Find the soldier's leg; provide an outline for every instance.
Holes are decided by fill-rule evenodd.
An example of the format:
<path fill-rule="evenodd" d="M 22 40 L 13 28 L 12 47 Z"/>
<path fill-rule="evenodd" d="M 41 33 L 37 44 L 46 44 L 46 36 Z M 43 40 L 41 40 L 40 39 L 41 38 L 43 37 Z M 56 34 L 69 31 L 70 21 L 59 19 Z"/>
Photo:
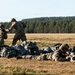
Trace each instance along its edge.
<path fill-rule="evenodd" d="M 0 45 L 3 45 L 4 43 L 4 39 L 2 37 L 0 40 Z M 3 47 L 0 47 L 0 52 L 2 48 Z"/>
<path fill-rule="evenodd" d="M 25 34 L 21 37 L 22 43 L 22 45 L 25 46 L 26 42 L 26 38 Z"/>
<path fill-rule="evenodd" d="M 0 40 L 0 44 L 4 44 L 4 39 L 2 37 Z"/>
<path fill-rule="evenodd" d="M 15 45 L 18 40 L 18 37 L 15 33 L 14 39 L 13 37 L 12 45 Z"/>
<path fill-rule="evenodd" d="M 26 41 L 27 39 L 26 40 L 26 35 L 24 33 L 23 36 L 21 38 L 22 41 Z"/>

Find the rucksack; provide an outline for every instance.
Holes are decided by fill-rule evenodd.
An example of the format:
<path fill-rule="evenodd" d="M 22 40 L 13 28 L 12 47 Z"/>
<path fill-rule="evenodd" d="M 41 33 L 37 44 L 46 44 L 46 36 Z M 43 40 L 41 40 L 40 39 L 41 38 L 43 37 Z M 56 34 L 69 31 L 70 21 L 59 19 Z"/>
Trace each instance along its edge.
<path fill-rule="evenodd" d="M 23 26 L 24 29 L 26 26 L 26 24 L 24 22 L 20 21 L 19 24 L 20 22 Z"/>
<path fill-rule="evenodd" d="M 29 53 L 22 45 L 16 44 L 16 45 L 12 47 L 16 50 L 17 56 L 22 55 L 28 55 Z"/>
<path fill-rule="evenodd" d="M 34 54 L 39 55 L 40 54 L 39 49 L 36 42 L 30 42 L 32 41 L 26 43 L 28 44 L 25 45 L 25 49 L 27 49 L 30 53 L 32 55 L 36 55 Z"/>

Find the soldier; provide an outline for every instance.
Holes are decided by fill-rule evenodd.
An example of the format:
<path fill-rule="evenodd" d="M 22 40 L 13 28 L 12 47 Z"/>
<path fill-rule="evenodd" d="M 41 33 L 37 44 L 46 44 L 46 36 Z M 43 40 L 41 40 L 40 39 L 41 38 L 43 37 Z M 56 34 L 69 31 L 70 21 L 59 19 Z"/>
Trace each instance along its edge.
<path fill-rule="evenodd" d="M 0 45 L 4 44 L 4 39 L 7 39 L 7 33 L 4 28 L 4 25 L 2 24 L 0 24 Z"/>
<path fill-rule="evenodd" d="M 14 28 L 16 31 L 16 33 L 13 39 L 12 44 L 13 45 L 15 45 L 17 41 L 21 39 L 23 43 L 24 42 L 26 41 L 26 38 L 24 30 L 26 26 L 23 22 L 19 22 L 15 20 L 17 19 L 13 18 L 11 21 L 11 27 L 7 30 L 8 32 L 12 30 Z"/>
<path fill-rule="evenodd" d="M 70 59 L 69 53 L 70 54 L 68 50 L 69 50 L 69 45 L 67 44 L 62 44 L 59 48 L 59 50 L 55 51 L 52 56 L 52 60 L 59 61 L 69 61 Z"/>

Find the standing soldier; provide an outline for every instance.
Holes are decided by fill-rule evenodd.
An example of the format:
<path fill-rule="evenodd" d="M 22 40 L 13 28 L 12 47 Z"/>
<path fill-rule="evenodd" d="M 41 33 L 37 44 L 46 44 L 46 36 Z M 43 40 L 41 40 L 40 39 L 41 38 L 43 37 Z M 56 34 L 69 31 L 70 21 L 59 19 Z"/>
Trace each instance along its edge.
<path fill-rule="evenodd" d="M 25 30 L 26 25 L 22 22 L 15 21 L 17 20 L 14 18 L 11 20 L 11 25 L 9 29 L 7 30 L 8 32 L 12 30 L 14 28 L 16 31 L 15 35 L 12 42 L 12 45 L 15 45 L 17 41 L 21 39 L 23 41 L 21 42 L 26 42 L 26 38 L 24 30 Z"/>
<path fill-rule="evenodd" d="M 6 32 L 3 24 L 0 24 L 0 45 L 4 44 L 4 39 L 7 39 L 7 32 Z"/>

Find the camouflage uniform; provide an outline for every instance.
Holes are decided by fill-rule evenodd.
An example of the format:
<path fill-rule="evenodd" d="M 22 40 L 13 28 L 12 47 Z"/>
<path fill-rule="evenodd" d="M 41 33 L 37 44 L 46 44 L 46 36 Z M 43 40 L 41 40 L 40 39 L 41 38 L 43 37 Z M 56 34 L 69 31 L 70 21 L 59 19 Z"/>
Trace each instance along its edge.
<path fill-rule="evenodd" d="M 17 41 L 21 39 L 22 41 L 26 41 L 26 38 L 24 30 L 26 26 L 25 27 L 24 23 L 15 21 L 15 23 L 14 21 L 9 29 L 10 32 L 13 28 L 16 30 L 16 33 L 13 39 L 12 45 L 15 45 Z"/>
<path fill-rule="evenodd" d="M 3 25 L 1 23 L 0 26 L 0 45 L 4 44 L 4 39 L 6 39 L 5 36 L 5 34 L 7 34 L 5 30 Z"/>
<path fill-rule="evenodd" d="M 68 44 L 62 44 L 59 48 L 59 50 L 55 51 L 52 56 L 52 60 L 59 61 L 68 61 L 70 59 L 66 59 L 67 54 L 66 53 L 67 50 L 68 52 L 69 46 Z"/>

